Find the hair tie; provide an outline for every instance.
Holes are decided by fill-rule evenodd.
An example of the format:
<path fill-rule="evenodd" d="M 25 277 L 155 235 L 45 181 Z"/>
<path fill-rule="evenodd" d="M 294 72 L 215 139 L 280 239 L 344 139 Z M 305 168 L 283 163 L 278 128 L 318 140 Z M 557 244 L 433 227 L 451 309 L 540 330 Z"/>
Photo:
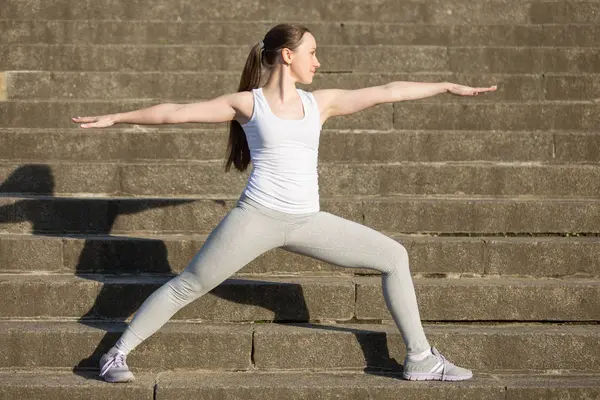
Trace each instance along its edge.
<path fill-rule="evenodd" d="M 264 49 L 264 42 L 261 40 L 260 39 L 259 45 L 260 49 Z"/>

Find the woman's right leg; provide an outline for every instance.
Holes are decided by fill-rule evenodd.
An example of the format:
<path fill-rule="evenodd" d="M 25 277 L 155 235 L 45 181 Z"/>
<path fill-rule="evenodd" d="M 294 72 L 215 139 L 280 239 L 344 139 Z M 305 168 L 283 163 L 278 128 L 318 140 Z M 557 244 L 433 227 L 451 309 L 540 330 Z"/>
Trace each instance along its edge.
<path fill-rule="evenodd" d="M 177 311 L 214 288 L 262 253 L 283 245 L 285 240 L 285 226 L 282 221 L 270 217 L 258 211 L 255 205 L 245 202 L 238 202 L 238 206 L 229 212 L 208 237 L 205 243 L 183 272 L 160 287 L 144 302 L 111 352 L 117 350 L 125 356 L 164 325 Z M 114 379 L 105 377 L 106 380 L 121 381 L 116 368 Z M 106 362 L 101 361 L 101 370 L 109 368 Z M 101 371 L 102 377 L 107 371 Z"/>

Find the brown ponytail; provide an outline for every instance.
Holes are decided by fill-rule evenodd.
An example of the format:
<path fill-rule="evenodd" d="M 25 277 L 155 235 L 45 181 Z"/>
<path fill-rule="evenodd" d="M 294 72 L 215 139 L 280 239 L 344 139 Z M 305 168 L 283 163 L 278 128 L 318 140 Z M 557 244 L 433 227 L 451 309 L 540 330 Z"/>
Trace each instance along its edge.
<path fill-rule="evenodd" d="M 270 70 L 275 65 L 281 49 L 288 48 L 293 51 L 300 45 L 303 35 L 310 30 L 300 24 L 281 24 L 272 28 L 265 36 L 263 40 L 264 44 L 264 49 L 260 42 L 255 45 L 251 50 L 247 58 L 244 69 L 241 76 L 238 92 L 247 91 L 260 87 L 263 66 Z M 245 171 L 251 160 L 250 152 L 246 137 L 242 127 L 238 121 L 232 120 L 230 123 L 229 133 L 228 150 L 229 155 L 225 165 L 225 171 L 228 172 L 233 164 L 236 169 L 240 171 Z"/>

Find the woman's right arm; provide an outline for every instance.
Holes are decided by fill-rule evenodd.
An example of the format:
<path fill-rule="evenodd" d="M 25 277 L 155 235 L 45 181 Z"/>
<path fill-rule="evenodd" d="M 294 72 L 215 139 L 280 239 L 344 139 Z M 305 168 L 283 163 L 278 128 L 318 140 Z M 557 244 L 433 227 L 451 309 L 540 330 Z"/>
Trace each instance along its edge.
<path fill-rule="evenodd" d="M 150 107 L 129 112 L 90 117 L 75 117 L 71 120 L 75 123 L 80 123 L 82 128 L 98 128 L 109 127 L 115 124 L 120 123 L 148 125 L 159 124 L 202 123 L 218 123 L 230 121 L 237 118 L 240 114 L 245 114 L 244 97 L 249 96 L 244 91 L 225 95 L 209 100 L 196 103 L 182 104 L 165 103 Z"/>

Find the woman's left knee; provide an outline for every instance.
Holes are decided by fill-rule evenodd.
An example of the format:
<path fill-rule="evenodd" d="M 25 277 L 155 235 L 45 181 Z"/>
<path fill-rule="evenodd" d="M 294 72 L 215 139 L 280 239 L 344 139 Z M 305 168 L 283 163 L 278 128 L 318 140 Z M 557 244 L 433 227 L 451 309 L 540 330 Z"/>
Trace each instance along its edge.
<path fill-rule="evenodd" d="M 383 272 L 388 274 L 397 272 L 399 270 L 409 270 L 409 258 L 408 253 L 405 247 L 399 243 L 396 242 L 388 251 L 386 255 L 387 265 L 387 269 Z"/>

